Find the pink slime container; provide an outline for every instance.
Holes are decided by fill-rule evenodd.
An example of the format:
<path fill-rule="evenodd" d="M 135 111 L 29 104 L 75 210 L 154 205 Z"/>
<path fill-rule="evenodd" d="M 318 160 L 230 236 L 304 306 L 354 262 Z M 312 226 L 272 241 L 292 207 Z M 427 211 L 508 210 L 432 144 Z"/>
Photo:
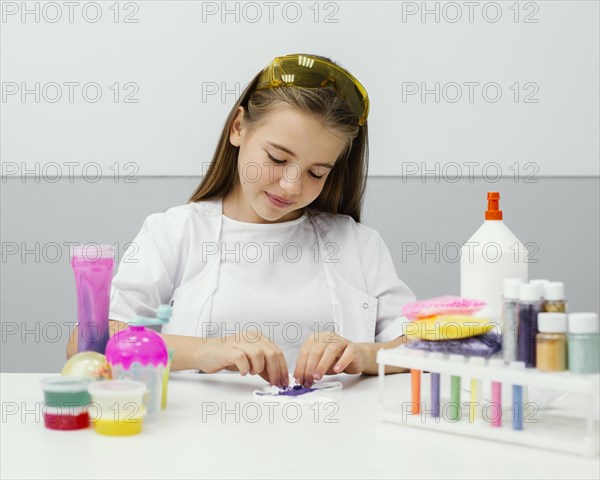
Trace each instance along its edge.
<path fill-rule="evenodd" d="M 138 316 L 131 319 L 129 327 L 114 334 L 109 340 L 106 346 L 106 358 L 111 367 L 113 379 L 124 379 L 140 381 L 146 384 L 148 391 L 144 401 L 147 408 L 147 420 L 151 420 L 161 409 L 163 382 L 163 373 L 169 360 L 167 345 L 162 337 L 156 332 L 145 327 L 152 325 L 162 325 L 168 322 L 171 315 L 171 307 L 167 305 L 160 305 L 157 310 L 157 319 Z"/>

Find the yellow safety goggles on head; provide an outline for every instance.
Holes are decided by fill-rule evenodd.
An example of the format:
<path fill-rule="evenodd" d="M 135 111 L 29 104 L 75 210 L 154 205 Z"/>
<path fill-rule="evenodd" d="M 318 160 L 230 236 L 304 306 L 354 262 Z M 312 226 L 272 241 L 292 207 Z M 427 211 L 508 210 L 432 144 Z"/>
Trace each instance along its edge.
<path fill-rule="evenodd" d="M 365 89 L 354 76 L 342 68 L 325 60 L 302 54 L 294 54 L 281 57 L 276 57 L 269 66 L 264 69 L 259 79 L 256 89 L 264 89 L 282 86 L 293 86 L 307 88 L 321 88 L 333 83 L 339 96 L 346 101 L 352 111 L 359 119 L 358 124 L 362 126 L 366 121 L 369 110 L 369 99 Z"/>

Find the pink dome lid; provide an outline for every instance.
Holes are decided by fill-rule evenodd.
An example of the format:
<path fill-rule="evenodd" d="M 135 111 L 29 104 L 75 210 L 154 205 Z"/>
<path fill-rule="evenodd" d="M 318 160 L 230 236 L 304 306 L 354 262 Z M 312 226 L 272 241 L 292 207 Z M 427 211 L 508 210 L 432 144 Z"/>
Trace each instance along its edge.
<path fill-rule="evenodd" d="M 157 332 L 147 329 L 143 326 L 131 325 L 129 327 L 114 334 L 108 341 L 106 347 L 105 355 L 108 361 L 112 365 L 120 364 L 126 369 L 130 369 L 132 362 L 137 362 L 144 366 L 151 364 L 156 367 L 160 365 L 166 366 L 169 359 L 168 350 L 165 341 Z"/>

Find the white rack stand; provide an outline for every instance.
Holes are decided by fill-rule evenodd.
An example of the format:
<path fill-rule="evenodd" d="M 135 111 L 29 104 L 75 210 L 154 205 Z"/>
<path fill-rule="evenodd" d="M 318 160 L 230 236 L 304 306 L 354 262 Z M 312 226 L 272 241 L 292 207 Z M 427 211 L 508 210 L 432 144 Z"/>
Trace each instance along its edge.
<path fill-rule="evenodd" d="M 468 357 L 459 356 L 464 362 L 450 360 L 449 354 L 432 358 L 427 352 L 399 346 L 391 349 L 380 349 L 377 354 L 379 399 L 378 414 L 379 421 L 388 421 L 402 425 L 519 444 L 591 457 L 597 456 L 599 452 L 599 440 L 598 423 L 595 419 L 600 388 L 600 375 L 579 375 L 568 372 L 553 373 L 543 372 L 532 368 L 519 370 L 483 365 L 468 364 Z M 535 404 L 530 405 L 537 418 L 528 418 L 526 405 L 522 430 L 513 430 L 512 421 L 513 409 L 502 409 L 502 426 L 494 427 L 484 414 L 473 422 L 469 422 L 468 399 L 461 399 L 459 420 L 451 420 L 441 413 L 439 417 L 433 416 L 429 394 L 429 382 L 424 381 L 421 390 L 421 407 L 419 413 L 411 413 L 412 400 L 410 386 L 406 391 L 394 392 L 395 403 L 390 405 L 385 404 L 385 365 L 436 373 L 440 373 L 440 382 L 450 382 L 449 375 L 479 379 L 482 383 L 495 381 L 505 384 L 544 388 L 576 394 L 584 407 L 572 410 L 551 409 L 543 411 L 535 411 Z M 440 413 L 450 404 L 450 399 L 440 397 Z"/>

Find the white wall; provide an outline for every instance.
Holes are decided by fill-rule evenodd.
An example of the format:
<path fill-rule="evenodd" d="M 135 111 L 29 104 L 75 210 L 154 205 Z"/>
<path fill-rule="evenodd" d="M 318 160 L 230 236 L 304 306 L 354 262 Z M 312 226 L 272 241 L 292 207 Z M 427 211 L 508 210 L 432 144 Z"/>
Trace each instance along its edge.
<path fill-rule="evenodd" d="M 199 175 L 210 161 L 225 117 L 246 83 L 275 56 L 290 53 L 315 53 L 329 56 L 349 69 L 366 87 L 373 103 L 369 119 L 371 148 L 371 175 L 414 177 L 437 172 L 449 176 L 599 176 L 599 3 L 594 1 L 480 2 L 197 2 L 193 1 L 81 2 L 2 2 L 1 77 L 2 84 L 1 151 L 3 177 L 18 177 L 25 174 L 92 176 Z"/>

